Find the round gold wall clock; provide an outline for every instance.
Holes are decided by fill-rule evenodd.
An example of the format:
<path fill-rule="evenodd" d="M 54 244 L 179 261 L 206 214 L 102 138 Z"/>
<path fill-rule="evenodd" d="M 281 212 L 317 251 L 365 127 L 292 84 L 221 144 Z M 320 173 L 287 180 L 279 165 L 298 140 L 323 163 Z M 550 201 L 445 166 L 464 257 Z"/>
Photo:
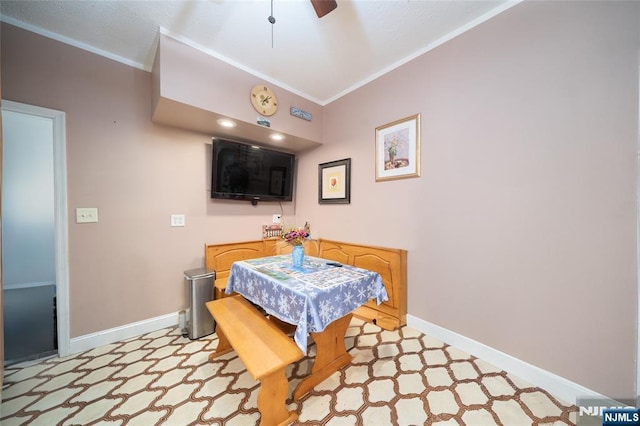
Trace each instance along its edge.
<path fill-rule="evenodd" d="M 252 88 L 250 98 L 252 104 L 255 110 L 261 114 L 265 116 L 270 116 L 276 113 L 278 107 L 277 103 L 277 99 L 275 95 L 272 90 L 265 86 L 261 85 L 257 85 Z"/>

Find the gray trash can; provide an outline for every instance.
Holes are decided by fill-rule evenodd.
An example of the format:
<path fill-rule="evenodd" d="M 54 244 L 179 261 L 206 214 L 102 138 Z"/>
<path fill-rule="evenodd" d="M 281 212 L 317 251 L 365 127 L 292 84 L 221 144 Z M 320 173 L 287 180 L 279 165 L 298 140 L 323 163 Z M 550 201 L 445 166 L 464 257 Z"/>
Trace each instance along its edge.
<path fill-rule="evenodd" d="M 215 271 L 203 268 L 184 271 L 185 283 L 188 289 L 188 298 L 189 308 L 187 312 L 186 325 L 187 336 L 191 339 L 196 339 L 213 333 L 215 324 L 214 320 L 205 305 L 205 303 L 214 299 L 214 289 Z"/>

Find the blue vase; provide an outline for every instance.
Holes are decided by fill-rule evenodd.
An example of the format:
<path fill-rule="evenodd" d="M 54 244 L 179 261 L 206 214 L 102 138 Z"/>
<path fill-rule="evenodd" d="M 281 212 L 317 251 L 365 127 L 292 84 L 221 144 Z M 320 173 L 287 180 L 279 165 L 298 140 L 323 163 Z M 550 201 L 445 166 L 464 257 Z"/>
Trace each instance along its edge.
<path fill-rule="evenodd" d="M 293 267 L 301 269 L 304 261 L 304 247 L 301 245 L 294 245 L 292 251 Z"/>

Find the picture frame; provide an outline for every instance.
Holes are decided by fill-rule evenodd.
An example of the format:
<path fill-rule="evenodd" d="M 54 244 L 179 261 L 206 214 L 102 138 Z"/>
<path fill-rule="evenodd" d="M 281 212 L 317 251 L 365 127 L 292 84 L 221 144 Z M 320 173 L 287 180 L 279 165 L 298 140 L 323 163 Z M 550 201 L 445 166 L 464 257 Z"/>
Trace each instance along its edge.
<path fill-rule="evenodd" d="M 420 114 L 415 114 L 375 128 L 375 182 L 390 180 L 419 177 L 420 175 Z"/>
<path fill-rule="evenodd" d="M 350 180 L 351 158 L 347 158 L 341 160 L 333 161 L 319 164 L 318 169 L 318 204 L 350 204 Z"/>

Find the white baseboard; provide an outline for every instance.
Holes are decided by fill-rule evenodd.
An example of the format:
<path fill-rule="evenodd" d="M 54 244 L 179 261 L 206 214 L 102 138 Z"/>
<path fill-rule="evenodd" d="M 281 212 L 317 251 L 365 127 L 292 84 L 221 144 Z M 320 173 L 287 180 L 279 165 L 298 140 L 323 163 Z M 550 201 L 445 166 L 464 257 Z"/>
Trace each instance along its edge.
<path fill-rule="evenodd" d="M 117 327 L 98 332 L 85 335 L 71 339 L 70 344 L 70 354 L 80 353 L 101 346 L 124 340 L 165 328 L 170 327 L 178 326 L 179 320 L 179 313 L 173 313 Z"/>
<path fill-rule="evenodd" d="M 472 355 L 547 391 L 564 402 L 575 404 L 578 398 L 588 398 L 607 399 L 604 395 L 587 388 L 548 371 L 542 369 L 491 347 L 459 334 L 411 315 L 407 315 L 407 325 Z"/>

